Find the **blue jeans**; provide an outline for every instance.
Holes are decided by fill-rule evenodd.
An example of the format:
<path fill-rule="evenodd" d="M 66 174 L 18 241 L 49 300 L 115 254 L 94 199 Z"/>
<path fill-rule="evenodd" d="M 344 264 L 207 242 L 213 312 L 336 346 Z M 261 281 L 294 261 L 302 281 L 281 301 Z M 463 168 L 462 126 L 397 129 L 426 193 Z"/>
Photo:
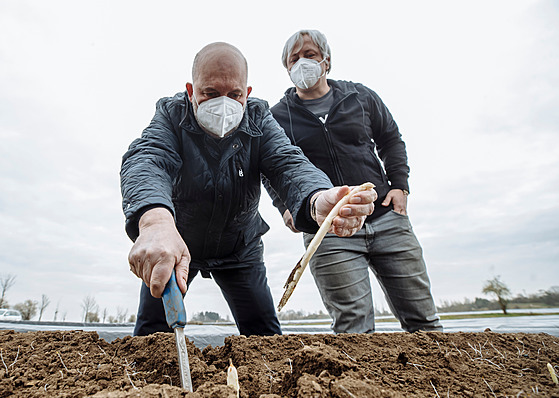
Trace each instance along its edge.
<path fill-rule="evenodd" d="M 216 270 L 210 272 L 212 277 L 221 289 L 222 293 L 228 304 L 241 335 L 282 335 L 281 329 L 269 287 L 267 283 L 266 270 L 263 261 L 246 267 Z M 148 287 L 142 282 L 138 313 L 134 332 L 134 336 L 142 336 L 157 332 L 173 332 L 167 325 L 162 300 L 152 296 Z M 188 286 L 200 271 L 196 269 L 189 269 Z"/>
<path fill-rule="evenodd" d="M 310 268 L 326 309 L 333 319 L 332 329 L 336 333 L 368 333 L 374 331 L 374 310 L 372 293 L 368 269 L 372 270 L 385 294 L 390 309 L 406 331 L 431 330 L 442 331 L 430 289 L 430 283 L 422 253 L 422 249 L 412 229 L 408 217 L 391 211 L 367 223 L 362 229 L 351 237 L 340 238 L 333 234 L 327 234 L 309 263 Z M 305 247 L 309 244 L 314 235 L 304 234 Z"/>

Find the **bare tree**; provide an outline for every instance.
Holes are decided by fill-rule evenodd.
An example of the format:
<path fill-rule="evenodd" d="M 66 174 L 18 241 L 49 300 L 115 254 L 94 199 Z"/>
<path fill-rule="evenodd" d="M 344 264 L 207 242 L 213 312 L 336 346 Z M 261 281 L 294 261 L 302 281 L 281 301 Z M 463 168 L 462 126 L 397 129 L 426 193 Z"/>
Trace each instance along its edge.
<path fill-rule="evenodd" d="M 93 311 L 95 312 L 90 312 L 88 313 L 86 318 L 87 320 L 87 322 L 94 322 L 98 323 L 100 321 L 98 311 Z"/>
<path fill-rule="evenodd" d="M 84 318 L 84 322 L 88 322 L 91 317 L 92 314 L 96 314 L 98 310 L 98 306 L 94 297 L 87 295 L 83 300 L 81 306 L 83 310 Z"/>
<path fill-rule="evenodd" d="M 0 301 L 0 308 L 2 308 L 7 307 L 7 301 L 5 300 L 5 296 L 10 287 L 14 286 L 16 276 L 11 274 L 7 274 L 9 275 L 4 275 L 0 276 L 0 288 L 1 292 Z"/>
<path fill-rule="evenodd" d="M 117 317 L 116 315 L 117 321 L 118 323 L 122 323 L 125 321 L 128 311 L 128 309 L 124 309 L 120 307 L 117 307 Z"/>
<path fill-rule="evenodd" d="M 508 299 L 511 295 L 510 289 L 500 280 L 500 276 L 496 276 L 496 277 L 492 279 L 487 281 L 483 287 L 482 293 L 487 294 L 491 294 L 496 296 L 500 307 L 504 314 L 506 315 L 507 313 L 506 309 L 508 304 Z"/>
<path fill-rule="evenodd" d="M 14 306 L 14 308 L 18 310 L 22 315 L 22 319 L 25 320 L 29 320 L 33 317 L 34 317 L 37 311 L 37 301 L 27 300 L 23 303 L 19 303 Z"/>
<path fill-rule="evenodd" d="M 41 321 L 42 316 L 46 308 L 50 303 L 50 299 L 44 293 L 42 296 L 41 303 L 39 307 L 39 316 L 38 321 Z"/>
<path fill-rule="evenodd" d="M 102 323 L 105 323 L 106 317 L 107 319 L 108 311 L 106 307 L 105 307 L 102 314 Z"/>
<path fill-rule="evenodd" d="M 55 310 L 54 315 L 53 321 L 55 322 L 57 321 L 57 317 L 59 312 L 59 302 L 58 302 Z"/>

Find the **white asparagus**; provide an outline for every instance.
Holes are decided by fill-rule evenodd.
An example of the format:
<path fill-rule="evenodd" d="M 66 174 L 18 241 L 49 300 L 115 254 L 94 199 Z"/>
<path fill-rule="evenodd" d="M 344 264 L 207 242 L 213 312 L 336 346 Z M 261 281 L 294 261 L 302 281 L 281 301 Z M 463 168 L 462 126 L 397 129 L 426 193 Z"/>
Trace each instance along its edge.
<path fill-rule="evenodd" d="M 553 381 L 557 386 L 559 384 L 559 380 L 558 379 L 555 371 L 553 367 L 550 363 L 547 363 L 547 367 Z"/>
<path fill-rule="evenodd" d="M 329 230 L 335 217 L 339 214 L 341 207 L 349 203 L 349 201 L 353 195 L 359 192 L 374 189 L 375 185 L 369 182 L 368 182 L 356 187 L 355 187 L 338 202 L 331 210 L 325 219 L 314 237 L 309 244 L 307 250 L 292 271 L 289 276 L 284 286 L 285 291 L 278 305 L 278 313 L 283 308 L 292 294 L 311 258 L 316 251 L 326 234 Z"/>
<path fill-rule="evenodd" d="M 230 364 L 227 371 L 227 384 L 228 386 L 232 386 L 236 393 L 237 397 L 238 398 L 240 393 L 240 387 L 238 379 L 238 375 L 237 371 L 232 362 L 232 360 L 230 357 Z"/>

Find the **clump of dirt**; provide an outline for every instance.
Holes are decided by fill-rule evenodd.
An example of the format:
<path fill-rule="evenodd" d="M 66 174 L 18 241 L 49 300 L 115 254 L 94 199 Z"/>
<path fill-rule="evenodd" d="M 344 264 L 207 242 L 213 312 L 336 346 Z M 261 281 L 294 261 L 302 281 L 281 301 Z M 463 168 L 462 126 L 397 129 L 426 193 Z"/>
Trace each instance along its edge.
<path fill-rule="evenodd" d="M 232 388 L 226 386 L 226 373 L 230 358 L 238 371 L 242 398 L 312 397 L 316 398 L 331 397 L 499 397 L 536 396 L 559 397 L 559 387 L 552 381 L 547 364 L 559 367 L 559 338 L 545 334 L 501 334 L 488 331 L 481 333 L 388 333 L 336 335 L 326 334 L 313 335 L 309 334 L 260 337 L 230 336 L 223 346 L 198 349 L 191 341 L 187 343 L 194 392 L 188 393 L 180 388 L 176 348 L 173 334 L 159 333 L 144 337 L 128 337 L 108 343 L 93 332 L 71 331 L 17 333 L 13 331 L 0 331 L 0 397 L 79 397 L 88 396 L 98 398 L 155 397 L 179 398 L 237 397 Z"/>

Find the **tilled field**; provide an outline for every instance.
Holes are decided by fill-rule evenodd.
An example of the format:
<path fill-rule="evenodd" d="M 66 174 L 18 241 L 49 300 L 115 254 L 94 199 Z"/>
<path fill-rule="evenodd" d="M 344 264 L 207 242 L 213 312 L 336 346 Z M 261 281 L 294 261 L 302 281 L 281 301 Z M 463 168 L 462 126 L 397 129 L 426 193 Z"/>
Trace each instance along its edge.
<path fill-rule="evenodd" d="M 230 336 L 220 347 L 207 347 L 201 351 L 187 340 L 194 393 L 187 393 L 179 387 L 177 356 L 173 334 L 160 333 L 145 337 L 128 337 L 108 343 L 93 332 L 37 332 L 21 333 L 0 330 L 0 397 L 192 397 L 237 397 L 232 389 L 226 386 L 226 372 L 230 358 L 237 369 L 241 388 L 240 397 L 495 397 L 559 397 L 559 387 L 554 383 L 547 366 L 548 362 L 559 371 L 559 338 L 545 334 L 500 334 L 489 331 L 481 333 L 379 333 L 367 335 L 311 335 L 307 334 L 264 337 Z"/>

